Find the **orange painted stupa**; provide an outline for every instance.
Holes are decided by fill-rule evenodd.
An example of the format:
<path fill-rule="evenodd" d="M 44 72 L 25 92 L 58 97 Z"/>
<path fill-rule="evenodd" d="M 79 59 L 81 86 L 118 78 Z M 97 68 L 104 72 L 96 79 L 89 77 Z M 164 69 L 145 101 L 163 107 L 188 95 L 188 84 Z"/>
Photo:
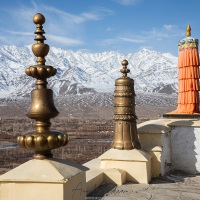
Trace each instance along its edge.
<path fill-rule="evenodd" d="M 179 50 L 178 65 L 178 105 L 177 109 L 169 113 L 172 114 L 191 114 L 200 113 L 199 110 L 199 65 L 200 65 L 198 49 L 198 39 L 192 38 L 191 35 L 191 28 L 189 24 L 186 31 L 186 38 L 180 41 L 179 40 L 178 46 Z"/>

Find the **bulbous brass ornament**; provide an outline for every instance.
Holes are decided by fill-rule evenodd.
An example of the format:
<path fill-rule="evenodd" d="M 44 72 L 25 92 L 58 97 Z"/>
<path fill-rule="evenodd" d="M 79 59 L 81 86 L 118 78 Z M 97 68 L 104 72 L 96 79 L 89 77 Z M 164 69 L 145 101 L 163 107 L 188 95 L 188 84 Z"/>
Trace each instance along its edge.
<path fill-rule="evenodd" d="M 33 22 L 36 24 L 44 24 L 46 20 L 45 21 L 45 17 L 40 13 L 36 13 L 38 14 L 35 14 L 33 18 Z"/>
<path fill-rule="evenodd" d="M 45 22 L 45 18 L 42 14 L 38 13 L 33 17 L 33 21 L 36 25 L 35 35 L 36 34 L 35 40 L 38 42 L 32 46 L 32 50 L 34 54 L 37 58 L 37 65 L 28 67 L 25 71 L 27 75 L 37 79 L 36 84 L 36 88 L 31 93 L 31 105 L 29 110 L 27 114 L 28 117 L 36 120 L 35 125 L 35 130 L 26 133 L 22 136 L 18 136 L 17 141 L 20 147 L 28 149 L 35 151 L 34 158 L 39 159 L 44 159 L 53 157 L 51 150 L 59 147 L 64 146 L 68 143 L 68 135 L 59 131 L 54 130 L 50 130 L 51 123 L 49 119 L 56 117 L 59 113 L 56 108 L 54 104 L 53 97 L 53 92 L 51 89 L 47 89 L 47 78 L 56 75 L 56 71 L 57 71 L 54 67 L 45 65 L 45 57 L 49 51 L 49 45 L 43 43 L 46 38 L 42 35 L 45 33 L 42 26 Z"/>

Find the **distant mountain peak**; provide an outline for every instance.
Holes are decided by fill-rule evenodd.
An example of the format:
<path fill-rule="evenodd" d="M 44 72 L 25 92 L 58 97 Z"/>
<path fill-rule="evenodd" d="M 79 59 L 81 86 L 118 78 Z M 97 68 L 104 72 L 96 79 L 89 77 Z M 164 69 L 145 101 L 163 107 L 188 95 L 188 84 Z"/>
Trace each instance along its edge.
<path fill-rule="evenodd" d="M 131 53 L 125 55 L 116 51 L 111 51 L 95 53 L 66 50 L 59 48 L 51 47 L 49 53 L 46 58 L 46 63 L 59 69 L 57 75 L 47 80 L 49 81 L 48 87 L 53 88 L 55 95 L 77 94 L 92 92 L 114 92 L 114 87 L 115 79 L 121 76 L 119 71 L 121 67 L 121 61 L 126 58 L 129 62 L 129 68 L 131 71 L 130 76 L 134 79 L 136 91 L 163 92 L 163 90 L 166 94 L 169 87 L 171 92 L 176 92 L 177 88 L 177 58 L 169 53 L 164 53 L 164 54 L 144 48 L 137 52 Z M 1 98 L 11 95 L 18 96 L 25 96 L 30 95 L 30 91 L 35 87 L 35 80 L 32 78 L 25 75 L 24 70 L 31 65 L 35 65 L 35 58 L 31 50 L 31 45 L 24 47 L 20 47 L 5 45 L 0 45 L 0 86 Z"/>

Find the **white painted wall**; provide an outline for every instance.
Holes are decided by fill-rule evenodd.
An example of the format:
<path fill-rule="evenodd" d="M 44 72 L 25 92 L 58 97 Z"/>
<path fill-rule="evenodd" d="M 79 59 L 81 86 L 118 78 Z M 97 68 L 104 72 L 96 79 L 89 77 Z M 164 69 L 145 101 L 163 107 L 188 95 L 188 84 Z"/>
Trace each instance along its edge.
<path fill-rule="evenodd" d="M 200 173 L 200 127 L 194 127 L 190 126 L 192 127 L 173 127 L 171 131 L 172 151 L 172 157 L 173 169 L 182 170 L 193 174 L 198 173 Z"/>
<path fill-rule="evenodd" d="M 200 173 L 200 119 L 170 119 L 164 118 L 160 119 L 147 121 L 138 125 L 138 132 L 141 145 L 144 150 L 148 149 L 152 149 L 152 152 L 155 147 L 160 146 L 161 150 L 161 156 L 160 169 L 159 173 L 163 176 L 167 174 L 171 170 L 179 170 L 187 172 L 191 174 L 195 174 Z M 172 163 L 172 166 L 169 164 Z"/>
<path fill-rule="evenodd" d="M 172 157 L 171 153 L 172 155 L 171 146 L 171 132 L 169 131 L 165 133 L 164 133 L 161 135 L 162 145 L 161 162 L 161 174 L 162 176 L 170 172 L 170 171 L 172 167 L 172 165 L 170 165 L 172 162 Z"/>

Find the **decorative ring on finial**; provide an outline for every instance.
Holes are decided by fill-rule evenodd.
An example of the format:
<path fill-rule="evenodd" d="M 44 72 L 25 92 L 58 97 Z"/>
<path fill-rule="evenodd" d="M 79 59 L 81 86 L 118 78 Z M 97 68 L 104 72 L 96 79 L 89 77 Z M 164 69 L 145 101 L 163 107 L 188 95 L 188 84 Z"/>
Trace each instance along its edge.
<path fill-rule="evenodd" d="M 42 25 L 45 23 L 45 18 L 42 14 L 38 13 L 34 15 L 33 20 L 33 21 L 36 25 L 36 29 L 34 33 L 37 34 L 34 40 L 38 42 L 32 46 L 32 50 L 34 54 L 37 58 L 37 61 L 36 61 L 38 65 L 45 65 L 45 55 L 46 57 L 49 51 L 49 45 L 45 44 L 44 45 L 44 40 L 46 40 L 45 36 L 42 34 L 45 34 L 45 30 L 44 32 L 43 27 Z"/>

